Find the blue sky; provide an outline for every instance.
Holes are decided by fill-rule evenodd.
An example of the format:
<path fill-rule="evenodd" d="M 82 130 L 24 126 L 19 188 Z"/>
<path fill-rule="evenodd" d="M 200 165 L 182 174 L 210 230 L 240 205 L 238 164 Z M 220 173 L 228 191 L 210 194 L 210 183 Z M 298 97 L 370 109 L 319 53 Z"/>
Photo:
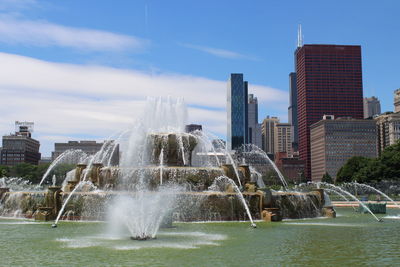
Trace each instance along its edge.
<path fill-rule="evenodd" d="M 320 1 L 207 1 L 144 0 L 126 1 L 64 1 L 0 0 L 0 92 L 1 96 L 0 113 L 0 132 L 4 134 L 13 131 L 13 121 L 18 120 L 35 120 L 35 137 L 42 142 L 42 154 L 49 155 L 55 141 L 62 142 L 71 139 L 93 139 L 102 140 L 114 132 L 124 129 L 133 121 L 142 108 L 146 96 L 183 96 L 189 106 L 189 122 L 200 123 L 207 129 L 222 137 L 226 131 L 225 99 L 228 74 L 241 71 L 250 84 L 250 91 L 259 97 L 260 119 L 268 115 L 279 116 L 283 122 L 287 120 L 288 90 L 288 73 L 294 70 L 293 55 L 296 45 L 297 25 L 302 24 L 305 44 L 356 44 L 362 46 L 364 96 L 376 95 L 381 101 L 383 111 L 393 110 L 393 91 L 399 87 L 400 62 L 399 45 L 400 41 L 398 13 L 400 9 L 400 1 Z"/>

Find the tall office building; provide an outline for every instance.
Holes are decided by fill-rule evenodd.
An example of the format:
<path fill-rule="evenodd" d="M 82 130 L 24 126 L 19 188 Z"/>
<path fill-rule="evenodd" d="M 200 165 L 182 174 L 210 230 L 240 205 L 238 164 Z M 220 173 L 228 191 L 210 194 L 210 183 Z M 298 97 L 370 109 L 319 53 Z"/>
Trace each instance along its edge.
<path fill-rule="evenodd" d="M 296 49 L 297 98 L 299 137 L 299 150 L 300 158 L 306 161 L 306 177 L 311 178 L 310 126 L 322 119 L 323 115 L 330 114 L 336 117 L 350 117 L 358 119 L 363 119 L 362 71 L 361 60 L 361 47 L 350 45 L 304 45 Z"/>
<path fill-rule="evenodd" d="M 261 131 L 261 124 L 258 123 L 258 102 L 257 98 L 253 94 L 249 94 L 248 97 L 248 142 L 249 144 L 253 144 L 259 147 L 260 148 L 262 148 Z"/>
<path fill-rule="evenodd" d="M 287 157 L 291 157 L 292 155 L 292 128 L 291 124 L 287 123 L 276 123 L 275 126 L 275 139 L 274 143 L 275 149 L 275 153 L 286 153 Z"/>
<path fill-rule="evenodd" d="M 33 130 L 33 122 L 20 122 L 16 121 L 15 123 L 16 129 L 15 134 L 11 134 L 6 136 L 3 136 L 2 141 L 3 146 L 0 153 L 0 164 L 5 165 L 12 166 L 21 163 L 28 163 L 38 165 L 39 161 L 41 158 L 41 154 L 39 153 L 40 143 L 36 140 L 31 137 L 31 134 Z"/>
<path fill-rule="evenodd" d="M 296 77 L 296 73 L 293 72 L 289 74 L 289 95 L 290 99 L 289 100 L 288 117 L 288 121 L 292 126 L 292 147 L 294 151 L 298 151 L 298 121 L 297 100 L 297 92 Z"/>
<path fill-rule="evenodd" d="M 276 117 L 270 117 L 268 116 L 263 120 L 262 125 L 262 145 L 263 149 L 267 154 L 271 154 L 273 155 L 277 152 L 275 149 L 275 143 L 276 137 L 275 139 L 276 131 L 276 124 L 278 124 L 280 120 Z"/>
<path fill-rule="evenodd" d="M 394 91 L 394 102 L 395 110 L 396 114 L 398 112 L 400 112 L 400 88 Z"/>
<path fill-rule="evenodd" d="M 381 113 L 381 108 L 379 99 L 374 96 L 370 97 L 365 97 L 363 100 L 364 118 L 368 118 L 372 117 Z"/>
<path fill-rule="evenodd" d="M 247 102 L 248 88 L 247 82 L 243 82 L 243 74 L 239 73 L 232 73 L 228 81 L 227 92 L 227 150 L 233 150 L 238 148 L 242 145 L 247 143 L 247 134 L 248 130 L 247 119 L 248 115 L 247 112 L 248 106 Z"/>

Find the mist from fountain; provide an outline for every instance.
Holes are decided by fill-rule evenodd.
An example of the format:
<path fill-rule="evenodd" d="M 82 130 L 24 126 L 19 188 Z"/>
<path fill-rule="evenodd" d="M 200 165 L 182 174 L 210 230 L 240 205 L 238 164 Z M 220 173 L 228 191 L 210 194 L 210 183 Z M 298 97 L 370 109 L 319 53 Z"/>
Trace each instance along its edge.
<path fill-rule="evenodd" d="M 226 190 L 226 185 L 231 185 L 233 190 L 235 191 L 241 202 L 246 211 L 248 217 L 251 223 L 251 227 L 256 228 L 256 225 L 253 220 L 250 211 L 246 202 L 240 190 L 233 180 L 225 176 L 220 176 L 215 179 L 212 185 L 208 188 L 210 190 L 208 191 L 219 192 L 225 192 Z M 220 183 L 222 183 L 222 189 Z"/>
<path fill-rule="evenodd" d="M 238 150 L 239 154 L 245 159 L 246 163 L 251 163 L 256 160 L 261 161 L 259 160 L 263 161 L 271 166 L 276 173 L 286 192 L 288 189 L 288 184 L 285 179 L 284 176 L 276 165 L 269 157 L 266 152 L 257 146 L 253 144 L 246 144 L 241 146 Z"/>
<path fill-rule="evenodd" d="M 340 197 L 345 200 L 345 201 L 350 203 L 350 200 L 345 196 L 341 193 L 336 190 L 332 189 L 326 188 L 323 190 L 329 193 L 334 193 Z M 350 206 L 354 209 L 352 210 L 356 210 L 356 208 L 352 206 Z"/>
<path fill-rule="evenodd" d="M 60 219 L 65 209 L 73 195 L 85 185 L 88 185 L 92 187 L 96 188 L 91 182 L 87 180 L 89 174 L 92 166 L 95 160 L 97 160 L 100 162 L 104 162 L 108 154 L 103 151 L 108 151 L 113 147 L 109 144 L 115 144 L 109 140 L 104 142 L 101 148 L 95 155 L 91 156 L 88 157 L 89 161 L 89 163 L 87 169 L 85 170 L 83 178 L 75 187 L 69 194 L 67 198 L 64 202 L 60 210 L 57 215 L 56 219 L 52 227 L 57 227 L 58 222 Z M 110 157 L 113 155 L 109 155 Z"/>
<path fill-rule="evenodd" d="M 53 169 L 54 169 L 60 164 L 66 163 L 71 164 L 76 164 L 80 163 L 81 160 L 87 157 L 86 153 L 79 149 L 77 150 L 67 150 L 60 154 L 50 165 L 43 176 L 39 184 L 40 187 L 42 184 Z"/>
<path fill-rule="evenodd" d="M 356 182 L 351 183 L 349 184 L 352 185 L 363 188 L 368 189 L 374 191 L 379 194 L 381 195 L 390 201 L 394 205 L 398 208 L 400 208 L 400 205 L 399 205 L 391 198 L 387 195 L 381 191 L 373 187 L 366 184 L 360 184 Z"/>
<path fill-rule="evenodd" d="M 309 182 L 317 186 L 321 186 L 321 185 L 329 187 L 339 191 L 340 192 L 346 195 L 352 199 L 356 201 L 366 210 L 379 222 L 383 221 L 381 220 L 383 219 L 378 218 L 365 204 L 353 195 L 347 191 L 338 186 L 333 185 L 333 184 L 322 182 Z"/>
<path fill-rule="evenodd" d="M 124 231 L 128 231 L 130 233 L 131 239 L 140 240 L 153 239 L 158 231 L 161 224 L 167 215 L 171 214 L 178 193 L 182 192 L 183 188 L 177 185 L 167 184 L 159 187 L 158 191 L 149 191 L 143 190 L 133 193 L 121 194 L 116 197 L 109 206 L 108 213 L 108 233 L 113 236 L 118 235 L 124 235 Z"/>

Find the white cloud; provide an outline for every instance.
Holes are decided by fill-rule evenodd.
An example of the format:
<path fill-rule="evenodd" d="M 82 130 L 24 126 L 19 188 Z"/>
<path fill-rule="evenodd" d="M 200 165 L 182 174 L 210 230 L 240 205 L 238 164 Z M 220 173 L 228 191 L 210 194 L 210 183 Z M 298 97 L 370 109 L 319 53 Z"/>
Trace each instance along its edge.
<path fill-rule="evenodd" d="M 215 48 L 204 46 L 189 44 L 179 44 L 182 46 L 193 49 L 201 51 L 218 57 L 232 59 L 241 59 L 252 60 L 257 61 L 258 59 L 254 57 L 235 52 L 229 50 L 223 49 Z"/>
<path fill-rule="evenodd" d="M 222 136 L 226 134 L 226 81 L 213 80 L 201 77 L 176 74 L 162 73 L 155 75 L 134 70 L 118 69 L 107 67 L 54 63 L 16 55 L 0 53 L 0 124 L 0 134 L 6 134 L 13 130 L 12 124 L 15 120 L 34 121 L 36 130 L 35 135 L 41 142 L 45 149 L 44 154 L 49 154 L 54 140 L 60 141 L 68 137 L 79 139 L 89 136 L 101 139 L 129 127 L 143 108 L 146 97 L 151 96 L 155 97 L 162 96 L 183 97 L 189 106 L 189 123 L 200 123 L 207 130 Z M 288 97 L 287 92 L 264 86 L 250 84 L 249 91 L 254 92 L 259 99 L 259 105 L 265 105 L 270 110 L 286 114 Z"/>
<path fill-rule="evenodd" d="M 13 44 L 17 44 L 41 46 L 56 46 L 65 47 L 83 50 L 98 51 L 120 51 L 129 49 L 132 51 L 142 51 L 149 43 L 149 41 L 131 36 L 98 30 L 68 27 L 43 21 L 20 20 L 7 16 L 0 16 L 0 42 Z"/>

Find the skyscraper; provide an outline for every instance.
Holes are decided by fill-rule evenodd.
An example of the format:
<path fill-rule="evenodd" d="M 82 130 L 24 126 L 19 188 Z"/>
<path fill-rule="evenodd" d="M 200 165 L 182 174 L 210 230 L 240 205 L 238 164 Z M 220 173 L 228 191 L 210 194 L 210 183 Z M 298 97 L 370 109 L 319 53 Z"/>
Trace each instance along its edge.
<path fill-rule="evenodd" d="M 300 158 L 306 161 L 306 177 L 311 178 L 310 126 L 318 121 L 322 119 L 323 115 L 328 114 L 337 117 L 350 117 L 358 119 L 363 119 L 362 71 L 361 60 L 361 47 L 349 45 L 303 45 L 296 50 L 297 97 L 299 137 L 299 150 Z"/>
<path fill-rule="evenodd" d="M 249 94 L 248 97 L 248 142 L 249 144 L 253 144 L 259 147 L 260 148 L 262 147 L 261 134 L 261 126 L 258 122 L 258 102 L 257 98 L 253 94 Z"/>
<path fill-rule="evenodd" d="M 381 112 L 381 108 L 379 99 L 374 96 L 373 96 L 369 98 L 367 98 L 367 97 L 363 99 L 364 118 L 369 118 L 374 116 L 375 115 L 379 115 Z"/>
<path fill-rule="evenodd" d="M 247 82 L 243 82 L 243 74 L 239 73 L 232 73 L 228 81 L 227 92 L 227 146 L 228 150 L 232 150 L 236 149 L 247 142 L 247 134 L 248 130 L 247 121 L 248 114 L 247 113 L 247 95 L 248 87 Z"/>
<path fill-rule="evenodd" d="M 281 152 L 285 152 L 288 157 L 292 157 L 292 146 L 291 142 L 292 138 L 292 129 L 291 124 L 287 123 L 279 123 L 275 124 L 275 139 L 274 143 L 275 149 L 275 153 Z"/>
<path fill-rule="evenodd" d="M 288 121 L 290 125 L 291 123 L 292 129 L 292 146 L 293 150 L 297 151 L 298 147 L 298 129 L 297 98 L 297 92 L 296 77 L 296 73 L 293 72 L 289 74 L 289 92 L 290 90 L 289 97 L 290 97 L 289 101 L 288 116 Z"/>
<path fill-rule="evenodd" d="M 275 150 L 276 148 L 275 143 L 276 139 L 275 135 L 277 134 L 276 128 L 276 124 L 278 124 L 280 120 L 276 117 L 271 117 L 267 116 L 264 120 L 262 124 L 262 143 L 263 149 L 266 153 L 274 155 L 277 151 Z"/>

